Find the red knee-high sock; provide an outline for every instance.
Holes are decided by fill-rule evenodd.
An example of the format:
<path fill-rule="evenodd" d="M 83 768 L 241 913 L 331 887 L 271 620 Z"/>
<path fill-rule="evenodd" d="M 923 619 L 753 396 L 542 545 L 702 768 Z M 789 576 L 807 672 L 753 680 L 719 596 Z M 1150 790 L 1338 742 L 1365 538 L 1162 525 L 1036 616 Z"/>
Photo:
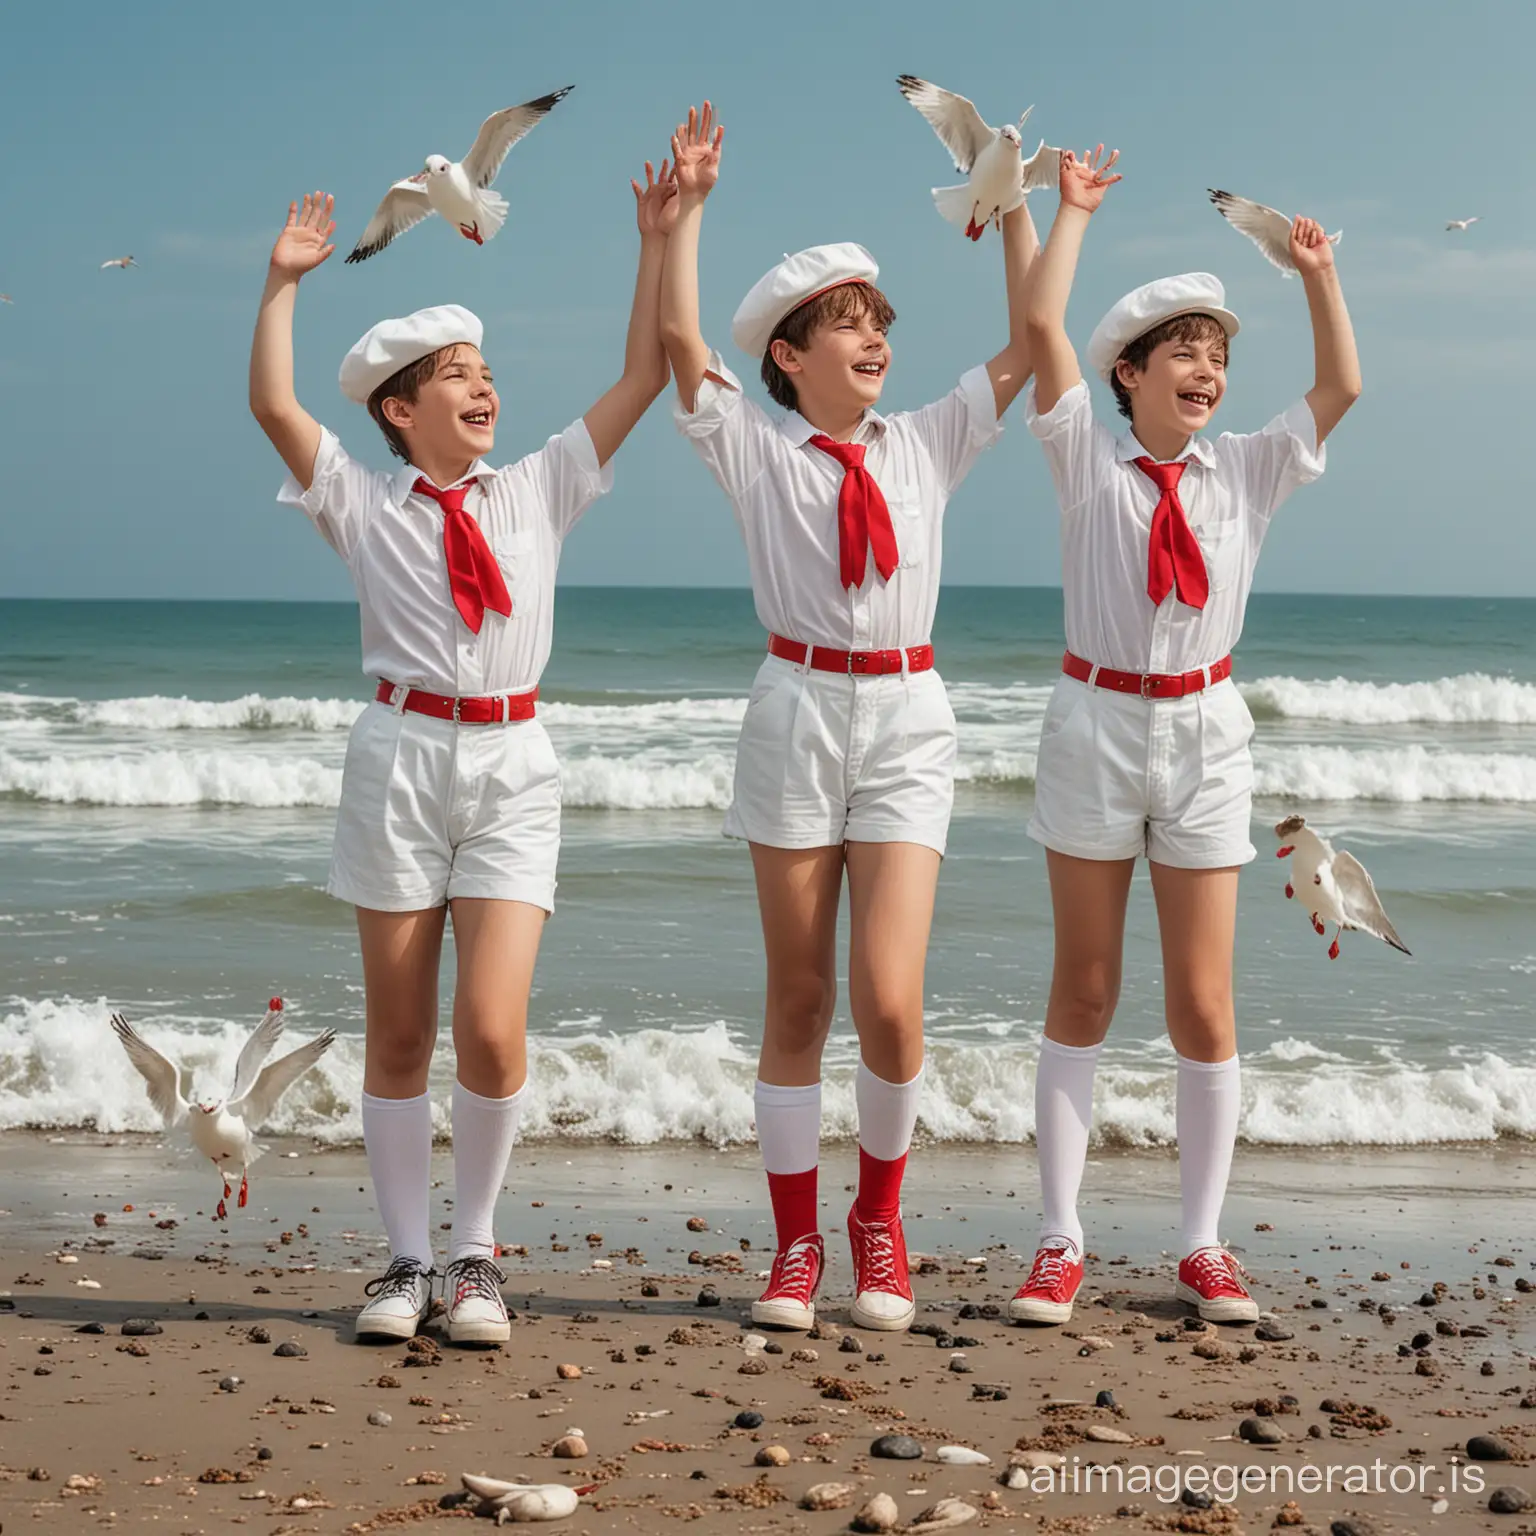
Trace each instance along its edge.
<path fill-rule="evenodd" d="M 818 1184 L 818 1167 L 791 1174 L 767 1174 L 776 1229 L 777 1248 L 782 1251 L 800 1238 L 815 1235 L 818 1230 L 817 1206 Z"/>
<path fill-rule="evenodd" d="M 859 1156 L 859 1174 L 856 1208 L 860 1220 L 867 1222 L 893 1219 L 899 1213 L 901 1189 L 907 1160 L 907 1153 L 891 1161 L 877 1158 L 861 1146 Z"/>

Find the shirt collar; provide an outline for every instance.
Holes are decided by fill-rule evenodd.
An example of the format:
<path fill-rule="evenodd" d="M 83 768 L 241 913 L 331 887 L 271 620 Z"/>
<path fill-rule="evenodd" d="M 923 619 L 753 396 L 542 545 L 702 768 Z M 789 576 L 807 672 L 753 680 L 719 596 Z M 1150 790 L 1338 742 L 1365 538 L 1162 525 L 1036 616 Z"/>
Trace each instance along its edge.
<path fill-rule="evenodd" d="M 393 476 L 392 487 L 396 505 L 402 505 L 405 499 L 411 492 L 416 480 L 424 475 L 423 471 L 408 463 Z M 477 459 L 463 477 L 453 484 L 458 485 L 472 479 L 492 480 L 500 472 L 487 464 L 481 459 Z M 445 490 L 454 488 L 450 486 L 441 488 Z"/>
<path fill-rule="evenodd" d="M 1209 470 L 1217 467 L 1214 449 L 1207 439 L 1199 435 L 1193 435 L 1184 449 L 1172 462 L 1180 462 L 1193 458 Z M 1136 438 L 1133 431 L 1125 431 L 1116 440 L 1116 455 L 1119 462 L 1130 462 L 1139 457 L 1153 457 Z"/>
<path fill-rule="evenodd" d="M 780 430 L 791 445 L 797 448 L 805 446 L 819 430 L 795 410 L 784 414 L 777 424 Z M 886 428 L 886 419 L 872 409 L 867 409 L 852 441 L 869 443 L 872 439 L 865 429 L 874 428 L 876 435 L 883 434 Z"/>

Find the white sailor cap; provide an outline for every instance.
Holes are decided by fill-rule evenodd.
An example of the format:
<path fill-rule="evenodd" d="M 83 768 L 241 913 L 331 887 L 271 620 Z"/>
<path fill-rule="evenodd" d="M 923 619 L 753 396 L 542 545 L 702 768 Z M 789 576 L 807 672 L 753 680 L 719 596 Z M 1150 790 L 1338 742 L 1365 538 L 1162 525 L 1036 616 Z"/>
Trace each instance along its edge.
<path fill-rule="evenodd" d="M 422 309 L 410 315 L 379 321 L 353 346 L 342 361 L 339 377 L 341 390 L 348 399 L 364 405 L 379 386 L 403 368 L 443 348 L 463 342 L 480 348 L 484 330 L 480 319 L 464 307 L 449 304 Z"/>
<path fill-rule="evenodd" d="M 1210 273 L 1194 272 L 1159 279 L 1137 288 L 1119 300 L 1100 321 L 1088 342 L 1087 359 L 1090 367 L 1107 382 L 1113 378 L 1115 365 L 1128 345 L 1165 321 L 1184 314 L 1206 314 L 1219 321 L 1229 338 L 1239 333 L 1238 317 L 1224 307 L 1224 285 Z"/>
<path fill-rule="evenodd" d="M 737 346 L 753 357 L 762 359 L 775 329 L 790 313 L 830 289 L 852 283 L 873 283 L 878 276 L 878 264 L 864 247 L 855 243 L 837 243 L 811 247 L 784 258 L 755 284 L 739 306 L 732 323 L 732 336 Z"/>

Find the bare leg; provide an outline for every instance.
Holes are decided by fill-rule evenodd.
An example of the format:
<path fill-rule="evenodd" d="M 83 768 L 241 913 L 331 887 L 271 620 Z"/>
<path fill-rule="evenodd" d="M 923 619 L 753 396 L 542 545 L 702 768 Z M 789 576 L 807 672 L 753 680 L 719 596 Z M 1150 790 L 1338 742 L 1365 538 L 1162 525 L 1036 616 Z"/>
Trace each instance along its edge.
<path fill-rule="evenodd" d="M 361 945 L 366 999 L 365 1092 L 386 1099 L 407 1099 L 424 1093 L 437 1030 L 438 976 L 446 907 L 399 913 L 360 908 L 356 910 Z"/>
<path fill-rule="evenodd" d="M 461 898 L 452 902 L 457 971 L 452 1030 L 458 1061 L 458 1081 L 477 1094 L 491 1098 L 507 1097 L 522 1087 L 527 1075 L 526 1032 L 528 1002 L 538 951 L 547 914 L 541 908 L 524 902 Z"/>
<path fill-rule="evenodd" d="M 1106 1035 L 1118 999 L 1121 977 L 1125 914 L 1135 860 L 1096 861 L 1046 851 L 1054 919 L 1054 963 L 1045 1026 L 1045 1037 L 1065 1045 L 1081 1047 L 1099 1044 Z"/>

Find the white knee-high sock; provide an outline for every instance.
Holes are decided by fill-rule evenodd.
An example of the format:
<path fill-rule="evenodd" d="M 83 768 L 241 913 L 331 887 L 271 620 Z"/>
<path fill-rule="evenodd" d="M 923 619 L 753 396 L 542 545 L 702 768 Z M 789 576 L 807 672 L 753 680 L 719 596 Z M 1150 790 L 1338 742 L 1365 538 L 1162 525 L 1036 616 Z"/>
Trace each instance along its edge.
<path fill-rule="evenodd" d="M 1220 1217 L 1231 1168 L 1240 1114 L 1241 1090 L 1239 1059 L 1236 1055 L 1222 1062 L 1207 1063 L 1178 1056 L 1176 1118 L 1180 1173 L 1184 1254 L 1219 1244 Z"/>
<path fill-rule="evenodd" d="M 429 1093 L 403 1099 L 382 1098 L 363 1092 L 361 1110 L 366 1152 L 376 1199 L 390 1242 L 393 1258 L 412 1257 L 429 1269 L 433 1262 L 429 1223 L 432 1119 Z"/>
<path fill-rule="evenodd" d="M 1037 1068 L 1035 1095 L 1035 1126 L 1042 1195 L 1041 1246 L 1052 1238 L 1067 1238 L 1082 1256 L 1084 1236 L 1076 1204 L 1085 1167 L 1091 1126 L 1094 1079 L 1103 1043 L 1082 1047 L 1069 1046 L 1043 1036 Z"/>
<path fill-rule="evenodd" d="M 472 1256 L 494 1257 L 495 1247 L 493 1234 L 494 1212 L 516 1138 L 526 1084 L 507 1098 L 488 1098 L 477 1094 L 455 1081 L 452 1099 L 452 1126 L 455 1181 L 455 1200 L 450 1261 Z"/>
<path fill-rule="evenodd" d="M 904 1157 L 909 1151 L 918 1114 L 923 1074 L 923 1067 L 906 1083 L 891 1083 L 877 1076 L 861 1059 L 856 1076 L 856 1099 L 859 1146 L 872 1157 L 887 1162 Z"/>
<path fill-rule="evenodd" d="M 819 1141 L 822 1091 L 820 1082 L 801 1086 L 784 1086 L 766 1083 L 759 1079 L 755 1084 L 754 1105 L 757 1135 L 766 1171 L 771 1175 L 796 1174 L 815 1168 L 819 1161 Z"/>

